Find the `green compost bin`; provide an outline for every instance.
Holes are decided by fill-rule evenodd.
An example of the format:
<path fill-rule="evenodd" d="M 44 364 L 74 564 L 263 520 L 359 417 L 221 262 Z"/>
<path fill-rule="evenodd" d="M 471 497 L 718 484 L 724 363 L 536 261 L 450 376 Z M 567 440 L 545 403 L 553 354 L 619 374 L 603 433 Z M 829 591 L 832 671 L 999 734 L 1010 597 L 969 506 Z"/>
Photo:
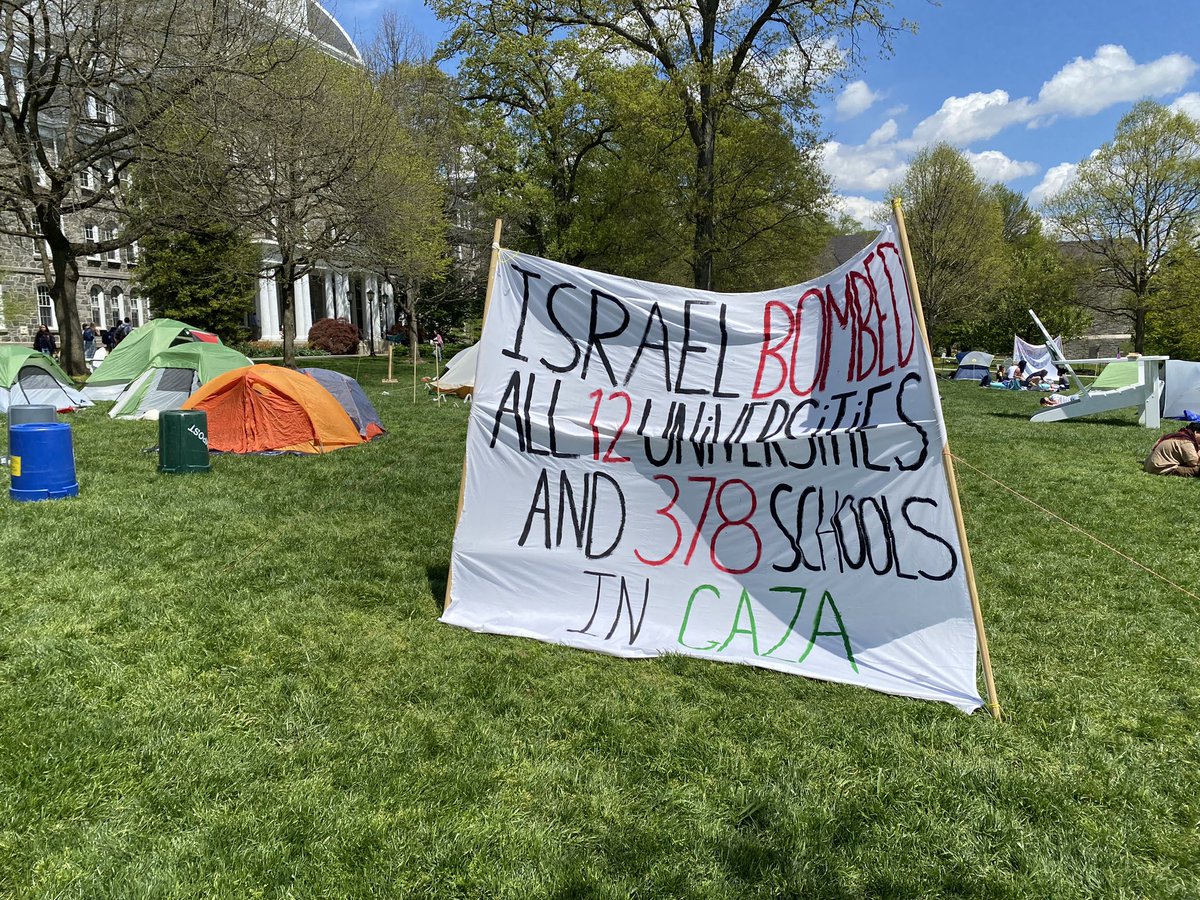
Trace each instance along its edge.
<path fill-rule="evenodd" d="M 202 410 L 170 410 L 159 413 L 159 472 L 178 474 L 210 471 L 207 430 L 207 413 Z"/>

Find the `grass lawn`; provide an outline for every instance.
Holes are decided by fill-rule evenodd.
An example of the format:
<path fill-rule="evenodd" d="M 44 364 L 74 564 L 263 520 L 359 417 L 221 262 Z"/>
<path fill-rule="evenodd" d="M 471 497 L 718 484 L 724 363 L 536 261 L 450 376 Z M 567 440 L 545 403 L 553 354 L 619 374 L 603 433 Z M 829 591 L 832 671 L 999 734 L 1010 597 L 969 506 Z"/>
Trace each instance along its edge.
<path fill-rule="evenodd" d="M 1005 720 L 761 670 L 683 658 L 631 661 L 438 625 L 456 507 L 467 406 L 413 401 L 409 369 L 385 393 L 382 361 L 338 361 L 336 367 L 359 376 L 391 432 L 372 444 L 322 457 L 216 457 L 210 475 L 157 476 L 156 425 L 110 421 L 107 404 L 72 416 L 81 496 L 68 501 L 0 505 L 0 897 L 326 897 L 533 898 L 1200 897 L 1200 603 L 1063 525 L 964 464 L 960 485 Z M 1032 426 L 1038 395 L 940 382 L 955 455 L 1197 594 L 1200 480 L 1146 477 L 1139 466 L 1154 437 L 1129 412 L 1098 420 Z"/>

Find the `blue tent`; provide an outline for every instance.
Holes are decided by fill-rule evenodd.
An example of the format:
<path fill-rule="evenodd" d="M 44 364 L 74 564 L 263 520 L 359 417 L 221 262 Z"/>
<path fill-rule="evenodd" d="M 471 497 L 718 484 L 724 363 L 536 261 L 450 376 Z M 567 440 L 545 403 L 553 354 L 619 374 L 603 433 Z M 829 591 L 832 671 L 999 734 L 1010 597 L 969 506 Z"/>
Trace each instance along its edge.
<path fill-rule="evenodd" d="M 362 436 L 368 441 L 384 432 L 380 417 L 358 382 L 354 378 L 336 371 L 319 368 L 301 368 L 300 372 L 311 377 L 324 387 L 339 403 L 345 410 Z"/>

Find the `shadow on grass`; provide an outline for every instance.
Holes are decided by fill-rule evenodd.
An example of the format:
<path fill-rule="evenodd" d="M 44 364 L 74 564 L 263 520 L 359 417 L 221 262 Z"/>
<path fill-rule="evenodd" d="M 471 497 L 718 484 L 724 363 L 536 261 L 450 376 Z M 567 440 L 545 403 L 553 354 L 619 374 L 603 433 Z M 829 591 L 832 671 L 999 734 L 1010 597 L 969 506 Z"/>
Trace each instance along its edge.
<path fill-rule="evenodd" d="M 431 604 L 439 616 L 443 612 L 449 577 L 449 569 L 447 563 L 426 567 L 426 578 L 431 592 L 430 599 Z"/>
<path fill-rule="evenodd" d="M 1138 422 L 1126 419 L 1098 417 L 1089 417 L 1085 419 L 1066 420 L 1066 422 L 1034 423 L 1046 426 L 1061 426 L 1069 423 L 1077 425 L 1092 426 L 1108 426 L 1128 428 L 1143 428 Z M 1011 411 L 1005 412 L 997 411 L 986 413 L 989 417 L 1030 421 L 1032 416 L 1041 409 L 1033 409 L 1028 412 Z"/>

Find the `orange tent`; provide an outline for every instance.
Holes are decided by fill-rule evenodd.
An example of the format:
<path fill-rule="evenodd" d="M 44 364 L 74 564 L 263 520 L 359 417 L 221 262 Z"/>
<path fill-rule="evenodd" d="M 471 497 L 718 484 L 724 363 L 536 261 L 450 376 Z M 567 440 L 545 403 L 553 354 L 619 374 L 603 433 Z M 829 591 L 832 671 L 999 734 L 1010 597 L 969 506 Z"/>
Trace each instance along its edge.
<path fill-rule="evenodd" d="M 209 449 L 240 453 L 283 451 L 306 453 L 322 453 L 365 442 L 352 420 L 333 395 L 312 378 L 290 369 L 268 365 L 257 365 L 232 370 L 210 381 L 189 397 L 182 408 L 204 410 L 207 414 Z"/>

